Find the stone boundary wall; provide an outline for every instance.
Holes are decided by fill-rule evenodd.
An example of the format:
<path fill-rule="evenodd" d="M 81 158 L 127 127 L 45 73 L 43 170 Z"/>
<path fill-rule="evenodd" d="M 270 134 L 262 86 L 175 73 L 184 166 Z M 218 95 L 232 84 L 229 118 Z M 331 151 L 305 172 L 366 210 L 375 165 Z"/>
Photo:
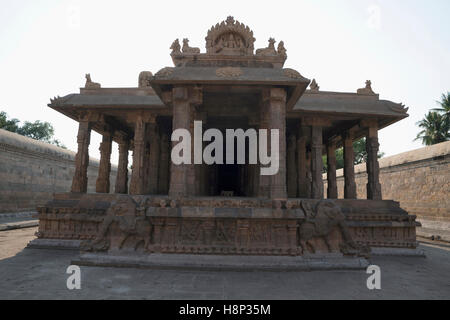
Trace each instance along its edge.
<path fill-rule="evenodd" d="M 71 187 L 72 179 L 75 169 L 74 164 L 75 152 L 67 150 L 4 130 L 0 129 L 0 213 L 36 210 L 37 206 L 43 205 L 53 198 L 53 193 L 69 192 Z M 88 192 L 95 192 L 95 184 L 98 173 L 99 161 L 91 158 L 88 170 Z M 111 189 L 114 189 L 117 167 L 112 165 L 111 172 Z"/>
<path fill-rule="evenodd" d="M 383 199 L 388 200 L 394 200 L 400 202 L 401 207 L 412 215 L 417 215 L 420 221 L 440 221 L 442 225 L 450 221 L 450 142 L 443 143 L 380 159 L 380 181 L 382 188 Z M 366 187 L 367 181 L 366 164 L 355 166 L 355 173 L 358 199 L 366 199 Z M 337 175 L 338 192 L 339 198 L 343 198 L 344 186 L 343 170 L 338 170 Z M 325 191 L 327 186 L 325 173 L 324 177 Z"/>

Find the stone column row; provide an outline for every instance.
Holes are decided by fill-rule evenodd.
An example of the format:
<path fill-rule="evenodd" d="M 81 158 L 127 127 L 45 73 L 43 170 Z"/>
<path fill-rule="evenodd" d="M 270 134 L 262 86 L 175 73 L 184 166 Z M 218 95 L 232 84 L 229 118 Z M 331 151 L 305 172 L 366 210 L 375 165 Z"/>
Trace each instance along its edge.
<path fill-rule="evenodd" d="M 372 200 L 382 200 L 381 186 L 379 182 L 379 170 L 378 153 L 379 149 L 378 136 L 378 125 L 376 120 L 361 121 L 361 127 L 366 129 L 366 148 L 367 156 L 366 167 L 368 179 L 367 190 L 367 199 Z M 342 141 L 344 153 L 344 199 L 357 199 L 357 194 L 355 178 L 354 163 L 354 150 L 353 146 L 354 138 L 352 131 L 350 130 L 342 134 Z M 336 146 L 334 142 L 330 142 L 327 146 L 328 175 L 328 199 L 337 199 L 336 166 L 336 155 L 335 157 Z"/>
<path fill-rule="evenodd" d="M 290 196 L 294 196 L 294 191 L 296 191 L 296 196 L 300 198 L 305 198 L 322 199 L 324 196 L 324 191 L 322 175 L 323 164 L 322 155 L 323 144 L 322 129 L 323 124 L 319 122 L 310 120 L 302 120 L 298 130 L 297 140 L 295 142 L 293 137 L 290 144 L 291 148 L 295 148 L 294 156 L 296 153 L 296 170 L 291 170 L 288 174 L 288 180 L 291 180 L 292 192 L 290 192 Z M 307 143 L 309 137 L 310 139 L 310 150 L 307 149 Z M 293 177 L 290 178 L 291 174 L 296 180 L 296 189 L 294 186 Z M 291 162 L 293 158 L 291 154 Z"/>
<path fill-rule="evenodd" d="M 87 172 L 89 163 L 89 148 L 92 124 L 99 119 L 86 118 L 79 121 L 78 140 L 78 151 L 75 160 L 75 172 L 72 183 L 71 192 L 76 193 L 86 193 L 88 184 L 88 176 Z M 111 164 L 110 160 L 112 151 L 113 131 L 109 128 L 105 127 L 105 131 L 103 135 L 101 144 L 99 149 L 101 154 L 97 181 L 96 182 L 96 193 L 110 193 L 110 182 Z M 128 173 L 128 161 L 129 139 L 122 139 L 119 143 L 119 162 L 115 190 L 116 193 L 127 193 Z"/>
<path fill-rule="evenodd" d="M 322 158 L 323 142 L 322 129 L 324 125 L 331 125 L 324 120 L 314 120 L 308 119 L 302 121 L 298 131 L 297 138 L 292 133 L 288 140 L 287 161 L 288 172 L 287 176 L 289 197 L 321 199 L 324 197 L 324 192 L 322 175 L 323 163 Z M 379 181 L 379 173 L 378 154 L 379 146 L 377 133 L 378 129 L 376 120 L 362 121 L 361 126 L 367 130 L 366 140 L 368 185 L 367 186 L 367 199 L 382 200 L 381 189 Z M 342 141 L 344 152 L 344 199 L 356 199 L 357 195 L 355 179 L 354 162 L 354 152 L 353 147 L 354 137 L 351 130 L 342 133 Z M 326 143 L 327 163 L 327 181 L 328 183 L 327 194 L 328 199 L 338 199 L 338 194 L 336 176 L 336 141 L 329 141 Z M 308 137 L 310 142 L 310 150 L 307 150 L 307 145 Z"/>

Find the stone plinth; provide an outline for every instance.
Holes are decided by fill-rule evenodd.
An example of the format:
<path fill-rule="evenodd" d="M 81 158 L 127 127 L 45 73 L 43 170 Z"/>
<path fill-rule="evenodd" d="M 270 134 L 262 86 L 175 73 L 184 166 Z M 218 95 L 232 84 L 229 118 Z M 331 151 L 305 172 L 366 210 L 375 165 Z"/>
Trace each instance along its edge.
<path fill-rule="evenodd" d="M 335 201 L 291 199 L 286 201 L 276 201 L 254 198 L 187 198 L 176 200 L 164 197 L 88 194 L 84 195 L 66 194 L 57 194 L 55 199 L 39 209 L 40 226 L 38 235 L 40 239 L 71 240 L 86 240 L 82 246 L 84 250 L 98 252 L 144 252 L 149 253 L 286 256 L 302 256 L 306 254 L 338 253 L 348 255 L 368 255 L 367 247 L 403 248 L 410 249 L 416 248 L 415 231 L 417 224 L 414 216 L 410 216 L 392 201 L 333 200 Z"/>

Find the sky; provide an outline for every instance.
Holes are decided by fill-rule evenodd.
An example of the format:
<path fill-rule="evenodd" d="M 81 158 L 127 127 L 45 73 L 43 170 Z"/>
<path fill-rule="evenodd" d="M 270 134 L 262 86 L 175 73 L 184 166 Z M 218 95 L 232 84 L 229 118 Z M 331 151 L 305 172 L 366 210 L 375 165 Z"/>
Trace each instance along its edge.
<path fill-rule="evenodd" d="M 252 28 L 256 39 L 255 48 L 266 48 L 269 37 L 284 41 L 288 56 L 285 67 L 293 68 L 309 79 L 315 78 L 323 91 L 354 92 L 364 86 L 366 80 L 371 80 L 373 89 L 383 99 L 404 103 L 409 109 L 409 118 L 380 131 L 381 151 L 388 156 L 422 147 L 421 141 L 413 141 L 419 131 L 416 124 L 430 109 L 435 107 L 442 94 L 450 90 L 450 0 L 357 0 L 233 1 L 158 1 L 4 0 L 0 0 L 0 110 L 22 121 L 48 121 L 54 126 L 56 138 L 75 152 L 78 123 L 47 107 L 51 97 L 76 93 L 84 86 L 86 73 L 90 73 L 94 82 L 100 82 L 103 87 L 137 87 L 139 72 L 146 70 L 156 73 L 161 68 L 172 65 L 169 48 L 174 39 L 189 38 L 191 46 L 205 50 L 205 37 L 209 28 L 230 15 Z M 100 135 L 92 133 L 90 155 L 99 158 Z M 115 146 L 112 158 L 116 163 L 118 151 Z"/>

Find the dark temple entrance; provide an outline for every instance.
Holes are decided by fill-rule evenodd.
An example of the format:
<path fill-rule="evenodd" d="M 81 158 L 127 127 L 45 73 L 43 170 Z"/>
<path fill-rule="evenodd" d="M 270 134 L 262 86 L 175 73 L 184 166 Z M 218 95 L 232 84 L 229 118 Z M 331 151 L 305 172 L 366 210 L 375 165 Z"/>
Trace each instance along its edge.
<path fill-rule="evenodd" d="M 241 191 L 239 180 L 240 172 L 239 168 L 240 166 L 236 164 L 232 165 L 228 165 L 224 164 L 218 166 L 218 185 L 219 195 L 223 195 L 222 192 L 233 192 L 233 196 L 242 196 Z"/>

